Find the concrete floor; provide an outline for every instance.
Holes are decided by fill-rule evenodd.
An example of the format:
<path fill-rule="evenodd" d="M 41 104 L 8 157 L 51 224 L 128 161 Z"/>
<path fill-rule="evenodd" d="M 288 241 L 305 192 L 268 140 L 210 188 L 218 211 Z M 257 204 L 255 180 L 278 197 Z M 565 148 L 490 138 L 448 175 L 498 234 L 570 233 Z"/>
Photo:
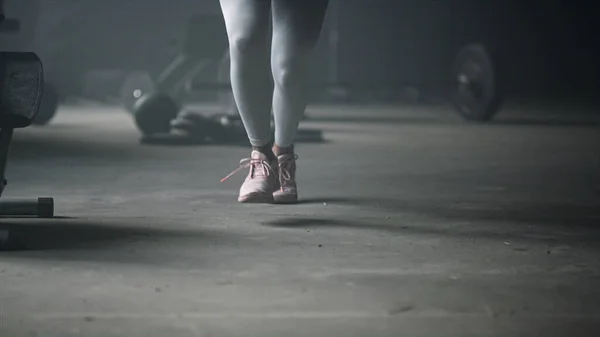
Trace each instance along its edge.
<path fill-rule="evenodd" d="M 293 206 L 241 205 L 234 202 L 243 173 L 221 185 L 218 181 L 236 167 L 239 159 L 248 154 L 248 148 L 236 146 L 195 146 L 179 147 L 141 146 L 129 116 L 113 107 L 65 107 L 54 122 L 45 128 L 31 128 L 17 132 L 8 173 L 10 181 L 5 197 L 54 196 L 58 218 L 49 220 L 2 219 L 2 226 L 25 236 L 27 250 L 0 253 L 0 336 L 92 336 L 103 337 L 116 336 L 245 336 L 343 336 L 347 337 L 412 336 L 599 336 L 600 328 L 600 116 L 559 109 L 548 112 L 508 109 L 491 125 L 478 126 L 461 123 L 451 110 L 439 107 L 334 107 L 310 109 L 313 120 L 304 125 L 324 129 L 327 143 L 298 145 L 301 203 Z"/>

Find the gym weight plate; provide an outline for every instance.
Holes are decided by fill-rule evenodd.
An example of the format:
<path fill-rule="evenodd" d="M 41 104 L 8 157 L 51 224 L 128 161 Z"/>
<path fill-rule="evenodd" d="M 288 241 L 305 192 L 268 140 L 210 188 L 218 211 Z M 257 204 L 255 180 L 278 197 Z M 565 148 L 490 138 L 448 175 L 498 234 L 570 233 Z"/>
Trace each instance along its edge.
<path fill-rule="evenodd" d="M 171 128 L 171 121 L 176 118 L 180 108 L 178 104 L 172 98 L 165 94 L 157 92 L 152 92 L 141 95 L 141 97 L 137 99 L 133 106 L 133 114 L 136 125 L 143 135 L 150 135 L 160 133 L 168 133 Z"/>
<path fill-rule="evenodd" d="M 452 103 L 461 116 L 467 121 L 480 122 L 485 122 L 491 120 L 498 111 L 501 104 L 501 96 L 499 83 L 495 65 L 492 56 L 487 48 L 480 44 L 471 44 L 462 48 L 457 55 L 454 61 L 452 72 L 453 79 L 452 90 Z"/>

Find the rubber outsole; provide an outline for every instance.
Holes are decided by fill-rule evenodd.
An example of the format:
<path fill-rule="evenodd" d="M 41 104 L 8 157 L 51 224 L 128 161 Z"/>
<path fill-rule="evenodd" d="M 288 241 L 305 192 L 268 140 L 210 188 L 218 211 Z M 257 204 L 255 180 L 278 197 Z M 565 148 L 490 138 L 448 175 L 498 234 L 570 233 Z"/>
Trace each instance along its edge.
<path fill-rule="evenodd" d="M 238 202 L 243 203 L 274 203 L 274 198 L 272 194 L 268 193 L 251 193 L 249 194 L 238 198 Z"/>

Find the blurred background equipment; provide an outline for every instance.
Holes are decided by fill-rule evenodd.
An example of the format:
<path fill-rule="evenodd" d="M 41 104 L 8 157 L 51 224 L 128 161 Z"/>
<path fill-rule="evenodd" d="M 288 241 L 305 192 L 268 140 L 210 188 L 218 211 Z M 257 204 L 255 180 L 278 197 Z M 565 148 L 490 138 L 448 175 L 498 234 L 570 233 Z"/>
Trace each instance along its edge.
<path fill-rule="evenodd" d="M 59 98 L 58 93 L 54 85 L 50 83 L 45 83 L 44 85 L 43 94 L 40 106 L 38 111 L 35 117 L 32 121 L 32 124 L 36 126 L 43 126 L 48 124 L 55 116 L 57 112 L 59 104 Z"/>
<path fill-rule="evenodd" d="M 3 32 L 18 32 L 20 29 L 20 23 L 18 20 L 14 19 L 7 19 L 5 18 L 1 21 L 0 26 L 0 31 Z"/>
<path fill-rule="evenodd" d="M 180 108 L 178 104 L 168 95 L 159 91 L 152 91 L 143 94 L 133 103 L 132 112 L 136 125 L 143 135 L 147 136 L 159 133 L 168 133 L 170 130 L 170 123 L 177 115 Z"/>
<path fill-rule="evenodd" d="M 193 94 L 191 82 L 205 71 L 217 68 L 224 54 L 227 54 L 227 44 L 223 19 L 217 15 L 194 15 L 187 20 L 184 42 L 180 51 L 159 75 L 155 78 L 148 72 L 134 72 L 126 78 L 121 89 L 121 94 L 124 107 L 133 114 L 137 125 L 144 135 L 168 132 L 170 127 L 170 122 L 179 111 L 180 102 L 185 102 Z M 219 86 L 213 81 L 211 86 L 205 86 L 202 90 L 228 90 L 227 86 Z M 215 41 L 220 41 L 221 45 L 215 45 Z"/>
<path fill-rule="evenodd" d="M 42 100 L 44 81 L 41 61 L 36 54 L 29 52 L 0 52 L 0 102 L 0 197 L 4 191 L 7 183 L 5 176 L 5 171 L 7 164 L 10 144 L 12 139 L 14 129 L 27 127 L 32 124 Z M 40 198 L 36 200 L 28 200 L 0 201 L 0 216 L 28 216 L 53 217 L 53 200 L 49 198 Z"/>
<path fill-rule="evenodd" d="M 583 12 L 564 0 L 551 1 L 542 9 L 530 2 L 464 1 L 377 0 L 376 5 L 360 0 L 332 0 L 324 28 L 310 67 L 310 101 L 314 103 L 379 104 L 451 104 L 465 121 L 490 122 L 496 115 L 504 98 L 515 101 L 556 99 L 560 97 L 594 96 L 600 72 L 594 60 L 598 47 L 584 20 L 560 13 Z M 191 104 L 205 115 L 224 114 L 233 118 L 237 114 L 229 86 L 229 68 L 226 33 L 217 1 L 188 0 L 175 3 L 131 0 L 114 5 L 90 0 L 71 2 L 50 2 L 32 0 L 27 2 L 9 1 L 24 28 L 11 42 L 2 37 L 0 44 L 13 46 L 8 50 L 34 50 L 44 62 L 47 81 L 51 87 L 44 91 L 53 93 L 33 124 L 48 124 L 54 113 L 53 103 L 92 102 L 124 105 L 135 119 L 134 103 L 148 92 L 160 92 L 162 98 L 154 101 L 174 100 L 169 106 L 185 107 Z M 167 117 L 174 115 L 172 110 L 156 117 L 156 130 L 165 130 Z M 144 113 L 161 113 L 156 109 L 147 109 L 142 113 L 144 122 L 136 125 L 149 125 L 151 119 Z M 469 76 L 478 76 L 477 80 L 458 75 L 459 69 L 469 69 Z"/>
<path fill-rule="evenodd" d="M 0 24 L 0 28 L 1 32 L 13 34 L 4 34 L 0 36 L 1 48 L 6 51 L 31 51 L 35 49 L 34 42 L 37 34 L 36 29 L 39 17 L 39 4 L 37 0 L 32 0 L 24 2 L 9 1 L 11 17 Z M 58 106 L 58 94 L 53 84 L 45 80 L 42 101 L 39 110 L 32 121 L 32 125 L 45 125 L 50 122 L 57 112 Z"/>
<path fill-rule="evenodd" d="M 31 125 L 36 116 L 42 100 L 44 83 L 42 62 L 34 52 L 0 52 L 0 193 L 1 197 L 7 184 L 5 173 L 14 129 L 19 128 L 24 128 Z M 53 198 L 39 198 L 35 200 L 0 200 L 0 216 L 29 216 L 52 217 L 54 212 Z M 17 19 L 6 19 L 4 10 L 4 1 L 0 0 L 0 33 L 19 33 L 20 23 Z M 0 230 L 0 248 L 6 248 L 3 246 L 11 241 L 11 232 L 6 230 Z M 8 29 L 4 24 L 9 23 Z"/>
<path fill-rule="evenodd" d="M 486 47 L 480 44 L 473 44 L 465 46 L 461 49 L 456 57 L 453 68 L 453 73 L 456 85 L 451 95 L 451 100 L 454 106 L 461 116 L 467 121 L 480 122 L 486 122 L 492 119 L 499 109 L 501 104 L 502 98 L 498 79 L 494 62 L 492 56 Z"/>

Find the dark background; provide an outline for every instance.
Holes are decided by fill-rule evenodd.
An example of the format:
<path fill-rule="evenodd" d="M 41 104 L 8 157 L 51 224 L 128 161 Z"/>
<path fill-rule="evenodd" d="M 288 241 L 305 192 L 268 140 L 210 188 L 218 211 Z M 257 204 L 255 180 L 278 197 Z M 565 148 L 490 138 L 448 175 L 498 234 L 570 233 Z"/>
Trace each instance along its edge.
<path fill-rule="evenodd" d="M 599 13 L 597 1 L 550 1 L 451 0 L 332 0 L 324 31 L 314 58 L 313 76 L 319 91 L 332 84 L 384 90 L 409 85 L 434 91 L 444 89 L 453 57 L 462 45 L 473 42 L 483 42 L 493 53 L 506 86 L 516 96 L 548 97 L 580 95 L 593 97 L 598 87 L 598 21 Z M 143 70 L 155 75 L 188 44 L 195 44 L 195 49 L 214 54 L 223 43 L 224 33 L 217 0 L 7 0 L 8 15 L 21 19 L 23 30 L 18 36 L 0 37 L 3 49 L 34 49 L 44 60 L 49 79 L 58 86 L 60 94 L 98 97 L 116 95 L 123 78 L 132 71 Z M 206 28 L 186 29 L 189 18 L 195 15 L 213 16 L 205 22 Z M 204 81 L 213 81 L 215 73 L 208 72 Z M 331 43 L 336 35 L 338 44 Z"/>

